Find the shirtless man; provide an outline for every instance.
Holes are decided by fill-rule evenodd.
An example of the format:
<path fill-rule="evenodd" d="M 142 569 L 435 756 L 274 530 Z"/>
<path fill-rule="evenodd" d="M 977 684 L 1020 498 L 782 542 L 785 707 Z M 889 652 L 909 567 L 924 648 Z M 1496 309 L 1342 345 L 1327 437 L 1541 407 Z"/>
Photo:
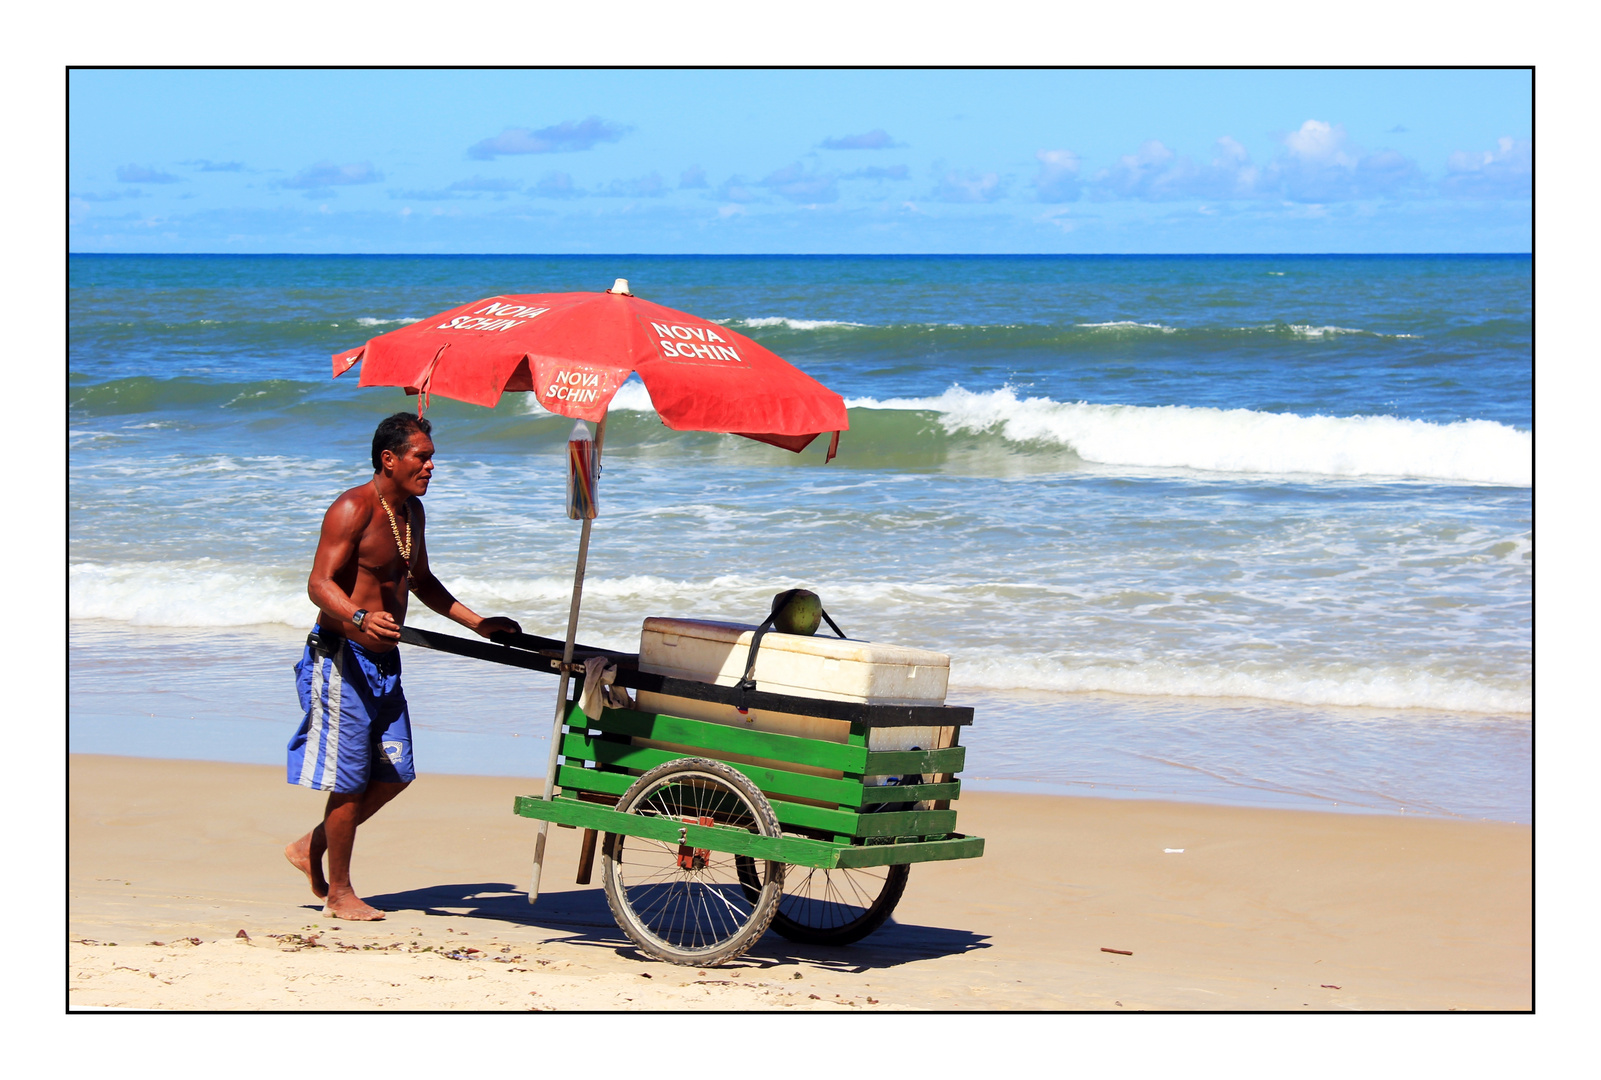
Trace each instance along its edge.
<path fill-rule="evenodd" d="M 400 682 L 399 643 L 410 591 L 433 610 L 486 637 L 497 631 L 520 632 L 518 623 L 506 617 L 483 618 L 456 600 L 428 568 L 423 503 L 434 467 L 429 421 L 401 412 L 380 422 L 372 442 L 373 481 L 343 493 L 326 512 L 307 590 L 319 613 L 313 636 L 295 670 L 304 719 L 288 747 L 288 783 L 330 792 L 322 823 L 284 849 L 289 862 L 306 875 L 327 916 L 354 921 L 380 920 L 384 913 L 364 902 L 350 886 L 350 861 L 356 829 L 414 780 L 409 715 Z M 321 869 L 324 852 L 329 863 L 326 880 Z"/>

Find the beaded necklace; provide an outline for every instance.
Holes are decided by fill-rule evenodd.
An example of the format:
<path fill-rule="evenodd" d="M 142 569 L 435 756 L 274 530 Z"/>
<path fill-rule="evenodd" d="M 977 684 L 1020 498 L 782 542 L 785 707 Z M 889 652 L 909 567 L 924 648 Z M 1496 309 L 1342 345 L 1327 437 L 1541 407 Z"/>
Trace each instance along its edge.
<path fill-rule="evenodd" d="M 404 561 L 409 573 L 412 551 L 412 537 L 409 516 L 407 522 L 404 541 L 402 541 L 401 534 L 394 514 L 384 497 L 379 493 L 379 500 L 388 517 L 397 547 Z"/>

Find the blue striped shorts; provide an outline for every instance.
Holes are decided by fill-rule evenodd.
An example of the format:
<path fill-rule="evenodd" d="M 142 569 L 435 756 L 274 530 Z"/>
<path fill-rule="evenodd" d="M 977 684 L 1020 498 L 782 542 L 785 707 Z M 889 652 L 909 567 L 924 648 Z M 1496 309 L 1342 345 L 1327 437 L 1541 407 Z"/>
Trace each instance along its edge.
<path fill-rule="evenodd" d="M 288 745 L 287 782 L 323 791 L 354 793 L 364 791 L 369 781 L 408 782 L 415 778 L 408 707 L 401 685 L 400 651 L 373 653 L 346 639 L 324 639 L 332 652 L 308 642 L 303 657 L 294 669 L 304 718 Z"/>

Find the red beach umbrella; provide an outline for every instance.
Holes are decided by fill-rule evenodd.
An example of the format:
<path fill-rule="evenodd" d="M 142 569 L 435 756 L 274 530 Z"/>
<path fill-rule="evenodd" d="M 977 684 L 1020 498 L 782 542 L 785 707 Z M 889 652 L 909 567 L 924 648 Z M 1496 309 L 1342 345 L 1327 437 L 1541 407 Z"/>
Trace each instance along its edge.
<path fill-rule="evenodd" d="M 799 452 L 823 432 L 833 432 L 826 460 L 834 458 L 840 432 L 849 427 L 843 398 L 749 338 L 713 322 L 634 297 L 624 279 L 604 293 L 556 293 L 496 296 L 473 302 L 372 339 L 332 357 L 335 378 L 361 363 L 360 386 L 398 386 L 419 396 L 419 416 L 432 393 L 493 408 L 506 390 L 533 392 L 544 409 L 577 419 L 598 422 L 595 453 L 603 443 L 607 406 L 631 373 L 638 373 L 660 417 L 669 428 L 730 433 Z M 547 801 L 553 794 L 591 527 L 587 515 L 582 525 L 544 793 Z M 548 823 L 540 821 L 529 900 L 537 899 Z"/>
<path fill-rule="evenodd" d="M 719 324 L 632 296 L 622 278 L 605 293 L 553 293 L 489 297 L 376 337 L 361 346 L 332 356 L 334 378 L 360 363 L 360 386 L 399 386 L 419 395 L 419 412 L 431 393 L 493 408 L 504 391 L 532 391 L 543 408 L 572 418 L 603 421 L 608 404 L 630 375 L 637 371 L 662 421 L 672 429 L 731 433 L 799 452 L 822 432 L 835 433 L 827 458 L 833 458 L 839 433 L 849 427 L 843 398 L 754 341 Z"/>

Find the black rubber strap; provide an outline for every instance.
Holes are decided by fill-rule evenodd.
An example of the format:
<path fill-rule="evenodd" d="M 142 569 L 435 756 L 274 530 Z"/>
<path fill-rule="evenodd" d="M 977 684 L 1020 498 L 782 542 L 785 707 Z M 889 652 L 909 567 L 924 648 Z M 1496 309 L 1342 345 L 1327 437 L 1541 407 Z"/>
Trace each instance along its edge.
<path fill-rule="evenodd" d="M 822 618 L 834 632 L 838 638 L 845 640 L 846 636 L 834 622 L 825 610 L 820 608 L 820 613 Z"/>
<path fill-rule="evenodd" d="M 737 686 L 740 691 L 749 691 L 755 689 L 754 672 L 761 640 L 772 626 L 776 618 L 777 610 L 774 610 L 755 630 L 747 656 L 747 663 L 744 676 Z"/>
<path fill-rule="evenodd" d="M 772 611 L 756 629 L 749 649 L 744 677 L 736 686 L 741 693 L 741 699 L 743 703 L 743 692 L 756 690 L 754 674 L 759 647 L 762 639 L 772 627 L 777 616 L 796 594 L 804 590 L 791 589 L 775 597 Z M 839 639 L 846 637 L 826 611 L 820 608 L 820 614 Z M 745 711 L 742 703 L 740 711 Z"/>

